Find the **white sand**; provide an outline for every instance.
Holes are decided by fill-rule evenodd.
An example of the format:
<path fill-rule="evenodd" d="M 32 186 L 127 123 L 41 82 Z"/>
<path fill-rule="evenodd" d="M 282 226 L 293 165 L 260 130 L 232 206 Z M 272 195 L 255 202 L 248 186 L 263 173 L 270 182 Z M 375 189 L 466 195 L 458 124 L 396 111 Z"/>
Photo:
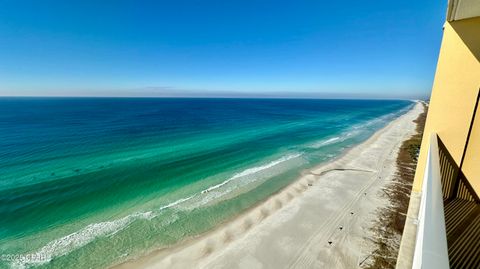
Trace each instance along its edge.
<path fill-rule="evenodd" d="M 398 150 L 403 141 L 415 133 L 416 126 L 413 122 L 423 110 L 422 104 L 417 103 L 414 108 L 379 131 L 365 142 L 353 148 L 344 155 L 336 160 L 308 171 L 296 181 L 254 208 L 211 232 L 190 240 L 174 248 L 155 252 L 145 257 L 117 266 L 121 268 L 300 268 L 355 268 L 375 249 L 370 239 L 374 236 L 370 229 L 376 216 L 376 210 L 388 204 L 388 199 L 383 195 L 382 188 L 386 187 L 394 175 Z"/>

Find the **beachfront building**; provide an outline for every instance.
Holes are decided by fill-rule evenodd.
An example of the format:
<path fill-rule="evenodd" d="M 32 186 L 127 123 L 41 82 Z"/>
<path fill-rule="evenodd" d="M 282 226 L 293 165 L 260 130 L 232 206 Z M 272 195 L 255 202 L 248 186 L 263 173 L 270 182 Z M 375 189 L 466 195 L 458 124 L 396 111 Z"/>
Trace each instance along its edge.
<path fill-rule="evenodd" d="M 478 106 L 480 91 L 480 0 L 450 0 L 448 4 L 447 19 L 444 25 L 444 32 L 430 102 L 424 133 L 409 205 L 408 213 L 396 268 L 480 268 L 480 110 Z"/>

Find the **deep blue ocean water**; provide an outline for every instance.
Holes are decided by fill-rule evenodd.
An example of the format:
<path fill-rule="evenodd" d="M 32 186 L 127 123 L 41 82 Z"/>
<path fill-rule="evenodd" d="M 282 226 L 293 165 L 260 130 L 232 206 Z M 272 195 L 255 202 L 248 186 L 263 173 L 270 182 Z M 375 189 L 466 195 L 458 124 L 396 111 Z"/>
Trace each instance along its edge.
<path fill-rule="evenodd" d="M 296 179 L 303 170 L 329 160 L 362 141 L 413 106 L 411 101 L 357 100 L 224 99 L 103 98 L 0 98 L 0 253 L 7 254 L 0 263 L 0 268 L 21 267 L 75 268 L 104 267 L 158 248 L 167 247 L 183 239 L 206 231 L 249 208 Z"/>

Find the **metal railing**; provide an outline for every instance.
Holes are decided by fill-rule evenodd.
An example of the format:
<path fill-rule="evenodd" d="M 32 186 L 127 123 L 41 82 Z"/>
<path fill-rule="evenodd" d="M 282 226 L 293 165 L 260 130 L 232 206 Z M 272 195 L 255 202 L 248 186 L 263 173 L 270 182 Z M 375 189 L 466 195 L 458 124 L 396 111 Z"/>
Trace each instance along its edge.
<path fill-rule="evenodd" d="M 432 133 L 430 140 L 430 146 L 428 151 L 427 160 L 423 182 L 421 199 L 420 204 L 420 209 L 418 217 L 418 224 L 416 242 L 412 268 L 416 269 L 425 268 L 434 268 L 438 269 L 449 268 L 449 262 L 445 223 L 442 189 L 439 149 L 437 135 Z"/>
<path fill-rule="evenodd" d="M 444 144 L 438 136 L 438 144 L 440 163 L 440 168 L 442 188 L 443 196 L 444 200 L 450 200 L 458 198 L 461 199 L 478 203 L 480 203 L 480 200 L 478 196 L 462 171 L 456 163 Z"/>

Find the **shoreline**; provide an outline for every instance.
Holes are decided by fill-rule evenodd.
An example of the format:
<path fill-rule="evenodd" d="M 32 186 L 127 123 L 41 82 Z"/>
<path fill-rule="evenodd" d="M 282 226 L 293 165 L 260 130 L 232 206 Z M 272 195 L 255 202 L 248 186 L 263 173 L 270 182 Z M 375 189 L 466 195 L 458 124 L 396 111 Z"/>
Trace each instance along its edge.
<path fill-rule="evenodd" d="M 329 161 L 302 172 L 301 176 L 280 190 L 255 206 L 219 225 L 210 231 L 184 240 L 171 247 L 155 250 L 144 256 L 115 265 L 110 268 L 215 268 L 228 267 L 237 268 L 250 267 L 254 268 L 271 267 L 300 267 L 321 266 L 350 267 L 362 259 L 373 246 L 361 234 L 368 233 L 367 227 L 374 217 L 375 210 L 389 202 L 376 193 L 388 184 L 389 176 L 393 175 L 396 169 L 395 161 L 389 160 L 399 148 L 401 144 L 415 129 L 413 122 L 423 110 L 421 103 L 417 102 L 411 109 L 375 133 L 365 141 L 347 150 L 342 154 Z M 373 159 L 378 159 L 373 162 L 358 157 L 366 152 Z M 337 243 L 337 239 L 349 243 L 342 246 Z M 359 202 L 365 204 L 360 208 L 354 208 Z M 394 142 L 389 144 L 389 138 Z M 347 235 L 342 240 L 342 234 Z M 351 257 L 344 256 L 352 253 Z"/>

